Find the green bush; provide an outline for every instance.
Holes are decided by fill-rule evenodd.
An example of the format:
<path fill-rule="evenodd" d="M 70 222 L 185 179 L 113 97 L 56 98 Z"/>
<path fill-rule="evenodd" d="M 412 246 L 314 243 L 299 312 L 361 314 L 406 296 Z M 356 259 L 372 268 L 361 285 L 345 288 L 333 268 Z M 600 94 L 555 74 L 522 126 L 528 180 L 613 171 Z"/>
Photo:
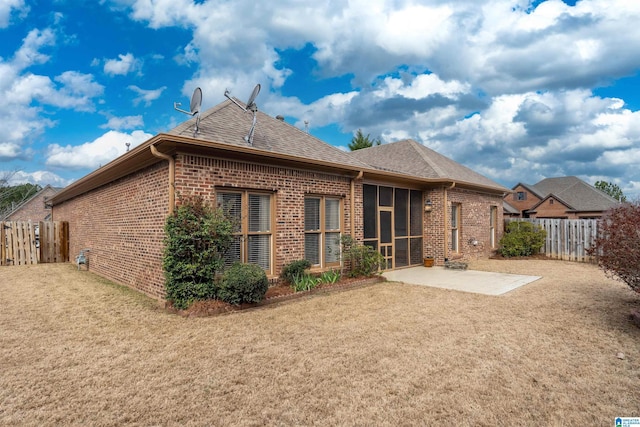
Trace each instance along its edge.
<path fill-rule="evenodd" d="M 311 263 L 307 260 L 296 260 L 284 266 L 280 275 L 281 279 L 290 284 L 294 284 L 296 277 L 302 276 L 307 269 L 311 267 Z"/>
<path fill-rule="evenodd" d="M 216 272 L 221 271 L 224 265 L 224 255 L 232 242 L 233 236 L 234 222 L 226 217 L 221 209 L 213 209 L 198 197 L 181 199 L 182 203 L 166 221 L 165 228 L 166 233 L 163 265 L 166 279 L 165 284 L 167 300 L 171 301 L 176 308 L 185 309 L 195 300 L 216 298 L 217 288 L 215 281 Z"/>
<path fill-rule="evenodd" d="M 263 300 L 268 288 L 268 279 L 263 269 L 259 266 L 251 264 L 234 263 L 229 269 L 224 272 L 218 294 L 220 299 L 226 302 L 236 305 L 244 303 L 255 303 Z"/>
<path fill-rule="evenodd" d="M 380 253 L 372 247 L 360 244 L 350 236 L 346 235 L 341 237 L 342 250 L 344 265 L 347 270 L 348 277 L 353 277 L 370 276 L 379 273 L 381 268 L 384 264 L 384 259 Z"/>
<path fill-rule="evenodd" d="M 546 236 L 546 232 L 541 227 L 525 221 L 514 221 L 507 224 L 505 233 L 500 242 L 500 253 L 505 257 L 529 256 L 539 252 L 544 244 Z"/>

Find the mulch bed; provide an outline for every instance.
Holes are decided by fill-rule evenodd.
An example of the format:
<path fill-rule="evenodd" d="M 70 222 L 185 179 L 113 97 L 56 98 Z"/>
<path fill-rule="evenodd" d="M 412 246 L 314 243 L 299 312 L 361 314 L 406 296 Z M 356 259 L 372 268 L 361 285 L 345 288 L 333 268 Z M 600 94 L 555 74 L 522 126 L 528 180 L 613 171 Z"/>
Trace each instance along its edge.
<path fill-rule="evenodd" d="M 168 300 L 165 304 L 165 309 L 172 313 L 178 314 L 184 317 L 204 317 L 213 316 L 266 306 L 301 298 L 320 293 L 329 293 L 363 287 L 384 281 L 386 280 L 381 276 L 375 276 L 371 277 L 364 277 L 343 279 L 333 284 L 325 283 L 319 285 L 312 290 L 306 291 L 295 292 L 290 285 L 280 284 L 269 287 L 266 293 L 264 300 L 258 303 L 248 304 L 234 305 L 218 300 L 213 300 L 195 301 L 187 310 L 182 310 L 176 309 Z"/>

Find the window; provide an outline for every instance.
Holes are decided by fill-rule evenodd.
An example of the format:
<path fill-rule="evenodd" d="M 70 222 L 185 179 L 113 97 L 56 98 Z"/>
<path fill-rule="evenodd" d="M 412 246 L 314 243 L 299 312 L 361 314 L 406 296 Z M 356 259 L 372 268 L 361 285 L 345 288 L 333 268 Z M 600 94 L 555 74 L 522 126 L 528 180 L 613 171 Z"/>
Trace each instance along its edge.
<path fill-rule="evenodd" d="M 457 253 L 460 251 L 459 245 L 460 229 L 460 219 L 461 205 L 456 203 L 451 205 L 451 248 L 452 252 Z"/>
<path fill-rule="evenodd" d="M 518 201 L 523 201 L 527 199 L 527 193 L 522 191 L 520 191 L 515 194 L 515 200 Z"/>
<path fill-rule="evenodd" d="M 273 228 L 272 221 L 272 195 L 267 193 L 255 193 L 246 191 L 232 192 L 218 192 L 218 203 L 236 223 L 236 229 L 231 247 L 225 256 L 225 265 L 229 266 L 235 262 L 240 262 L 260 265 L 269 275 L 272 270 L 272 232 Z"/>
<path fill-rule="evenodd" d="M 321 196 L 309 196 L 305 198 L 305 215 L 304 219 L 305 229 L 305 258 L 314 266 L 326 267 L 327 266 L 338 266 L 340 262 L 341 207 L 341 203 L 340 199 Z"/>
<path fill-rule="evenodd" d="M 554 199 L 550 198 L 552 199 L 549 199 L 549 204 L 552 205 L 554 204 Z"/>
<path fill-rule="evenodd" d="M 495 206 L 491 206 L 490 209 L 490 244 L 491 248 L 495 248 L 496 246 L 496 235 L 497 213 L 497 207 Z"/>

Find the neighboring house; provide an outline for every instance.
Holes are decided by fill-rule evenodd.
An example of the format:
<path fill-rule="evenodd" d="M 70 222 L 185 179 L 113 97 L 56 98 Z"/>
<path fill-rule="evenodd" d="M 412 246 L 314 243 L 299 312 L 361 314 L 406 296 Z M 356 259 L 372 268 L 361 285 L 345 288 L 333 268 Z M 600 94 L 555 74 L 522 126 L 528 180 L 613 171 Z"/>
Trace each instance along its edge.
<path fill-rule="evenodd" d="M 340 267 L 340 235 L 350 235 L 382 252 L 388 269 L 423 264 L 423 257 L 432 256 L 440 266 L 448 258 L 463 259 L 489 256 L 495 248 L 502 232 L 502 198 L 508 189 L 411 140 L 378 146 L 352 153 L 346 153 L 282 121 L 259 112 L 252 143 L 245 141 L 252 124 L 252 117 L 228 100 L 202 114 L 196 134 L 196 117 L 165 133 L 161 133 L 72 184 L 53 197 L 53 219 L 68 222 L 71 254 L 88 247 L 92 271 L 161 299 L 165 294 L 162 258 L 165 220 L 183 196 L 198 195 L 216 205 L 223 206 L 240 219 L 240 227 L 226 262 L 240 261 L 260 265 L 270 278 L 277 278 L 284 264 L 303 258 L 311 261 L 315 272 Z"/>
<path fill-rule="evenodd" d="M 35 222 L 51 220 L 51 207 L 49 199 L 61 189 L 47 185 L 28 199 L 16 206 L 2 218 L 0 218 L 3 221 L 30 221 Z"/>
<path fill-rule="evenodd" d="M 577 219 L 599 218 L 607 210 L 619 204 L 617 200 L 600 190 L 573 176 L 548 178 L 533 185 L 519 183 L 513 187 L 513 193 L 505 195 L 505 203 L 518 211 L 518 215 L 513 216 L 528 218 L 554 218 Z"/>

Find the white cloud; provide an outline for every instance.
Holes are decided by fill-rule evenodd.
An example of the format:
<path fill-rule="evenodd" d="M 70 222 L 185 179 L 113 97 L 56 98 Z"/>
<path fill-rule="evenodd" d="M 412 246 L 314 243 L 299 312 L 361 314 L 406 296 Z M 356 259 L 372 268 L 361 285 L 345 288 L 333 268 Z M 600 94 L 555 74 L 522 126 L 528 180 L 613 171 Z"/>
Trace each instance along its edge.
<path fill-rule="evenodd" d="M 116 0 L 117 5 L 128 7 L 132 18 L 147 23 L 152 28 L 181 27 L 194 33 L 179 60 L 198 69 L 182 88 L 187 100 L 195 86 L 203 87 L 205 103 L 213 103 L 228 87 L 239 99 L 245 99 L 256 81 L 263 85 L 258 104 L 262 110 L 298 119 L 297 125 L 308 119 L 313 128 L 334 123 L 347 133 L 358 128 L 389 141 L 410 136 L 504 183 L 535 180 L 556 174 L 597 175 L 640 183 L 640 171 L 635 171 L 626 160 L 638 158 L 634 148 L 640 145 L 640 117 L 619 99 L 593 96 L 593 89 L 626 76 L 635 76 L 640 68 L 640 2 L 625 0 L 581 0 L 571 6 L 560 0 L 548 0 L 540 3 L 527 0 L 394 1 L 376 0 L 303 3 L 292 0 L 284 0 L 276 4 L 243 0 L 227 2 L 172 0 Z M 313 78 L 350 77 L 352 86 L 337 93 L 324 93 L 306 105 L 297 97 L 279 95 L 293 74 L 279 59 L 282 50 L 303 48 L 307 44 L 313 45 Z"/>
<path fill-rule="evenodd" d="M 55 45 L 56 36 L 51 29 L 48 28 L 44 30 L 32 29 L 23 40 L 22 45 L 14 55 L 13 64 L 18 70 L 22 70 L 32 65 L 46 62 L 49 60 L 49 56 L 40 52 L 43 47 Z"/>
<path fill-rule="evenodd" d="M 130 52 L 126 54 L 119 54 L 117 59 L 110 59 L 105 61 L 103 69 L 105 73 L 112 76 L 117 75 L 125 75 L 131 72 L 138 71 L 141 67 L 141 61 L 135 58 Z"/>
<path fill-rule="evenodd" d="M 166 86 L 157 89 L 149 90 L 142 89 L 135 85 L 129 85 L 128 88 L 139 95 L 133 100 L 133 104 L 136 105 L 141 104 L 139 103 L 144 102 L 145 106 L 148 106 L 154 101 L 160 97 L 162 93 L 166 88 Z"/>
<path fill-rule="evenodd" d="M 113 117 L 109 117 L 107 123 L 100 126 L 102 128 L 116 130 L 125 130 L 130 129 L 139 128 L 143 127 L 144 123 L 143 118 L 140 114 L 135 116 Z"/>
<path fill-rule="evenodd" d="M 133 148 L 152 137 L 152 135 L 139 130 L 134 131 L 129 134 L 111 130 L 102 135 L 93 141 L 76 146 L 69 145 L 63 146 L 56 144 L 49 144 L 46 165 L 54 167 L 59 167 L 67 169 L 94 169 L 107 163 L 126 152 L 127 147 L 126 143 L 130 143 L 130 148 Z"/>
<path fill-rule="evenodd" d="M 5 142 L 0 144 L 0 159 L 8 160 L 18 158 L 21 152 L 21 147 L 17 143 Z"/>
<path fill-rule="evenodd" d="M 26 172 L 18 170 L 20 171 L 9 172 L 10 178 L 7 184 L 13 186 L 28 183 L 37 184 L 43 186 L 50 185 L 53 187 L 64 187 L 70 184 L 74 180 L 65 179 L 56 174 L 49 171 L 42 171 Z M 5 171 L 0 171 L 0 176 L 4 175 Z"/>
<path fill-rule="evenodd" d="M 17 15 L 20 19 L 27 15 L 30 9 L 29 6 L 25 5 L 24 0 L 2 0 L 0 3 L 0 28 L 6 28 L 9 26 L 12 16 L 13 15 Z"/>

